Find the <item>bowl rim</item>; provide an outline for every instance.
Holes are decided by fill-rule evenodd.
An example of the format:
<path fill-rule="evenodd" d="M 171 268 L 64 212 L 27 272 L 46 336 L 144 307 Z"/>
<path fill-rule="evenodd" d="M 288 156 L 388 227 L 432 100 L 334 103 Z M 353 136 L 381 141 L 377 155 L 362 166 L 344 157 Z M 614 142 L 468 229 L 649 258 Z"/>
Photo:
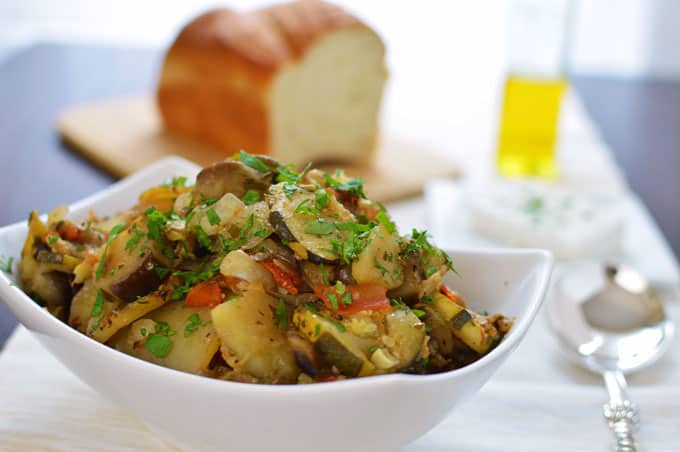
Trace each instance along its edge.
<path fill-rule="evenodd" d="M 360 388 L 367 385 L 395 383 L 420 383 L 437 382 L 463 376 L 481 369 L 510 352 L 523 337 L 534 320 L 547 292 L 554 262 L 552 253 L 541 249 L 484 248 L 445 250 L 459 256 L 480 256 L 533 257 L 536 262 L 532 265 L 538 272 L 538 279 L 531 295 L 524 306 L 522 314 L 504 340 L 490 352 L 474 362 L 461 368 L 433 374 L 417 374 L 395 373 L 355 378 L 319 384 L 296 384 L 274 385 L 228 381 L 192 374 L 169 368 L 125 354 L 91 338 L 64 323 L 39 306 L 4 272 L 0 272 L 0 298 L 13 312 L 15 308 L 28 317 L 32 317 L 42 329 L 49 331 L 51 336 L 68 340 L 76 346 L 85 348 L 84 353 L 108 353 L 107 359 L 116 364 L 136 367 L 154 381 L 173 379 L 179 384 L 194 385 L 200 384 L 204 389 L 212 391 L 252 391 L 267 396 L 326 392 L 333 388 L 340 390 Z M 70 205 L 70 211 L 79 210 L 105 197 L 116 189 L 135 183 L 150 173 L 168 166 L 190 170 L 198 166 L 177 156 L 162 159 L 140 171 Z M 27 228 L 25 220 L 0 228 L 0 237 Z"/>

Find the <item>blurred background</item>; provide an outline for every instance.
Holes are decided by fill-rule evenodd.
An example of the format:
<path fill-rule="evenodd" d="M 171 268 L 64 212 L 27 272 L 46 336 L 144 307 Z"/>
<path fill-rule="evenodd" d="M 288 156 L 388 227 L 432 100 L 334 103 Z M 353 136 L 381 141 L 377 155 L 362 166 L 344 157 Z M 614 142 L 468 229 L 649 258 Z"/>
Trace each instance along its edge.
<path fill-rule="evenodd" d="M 5 0 L 0 3 L 0 58 L 37 41 L 88 42 L 100 44 L 135 45 L 154 47 L 165 46 L 188 19 L 203 10 L 220 5 L 227 5 L 239 8 L 253 8 L 271 3 L 259 0 L 233 0 L 228 2 L 168 0 L 161 2 L 150 0 L 121 0 L 114 2 L 99 0 L 24 0 L 20 2 Z M 572 67 L 576 72 L 674 79 L 680 77 L 680 60 L 677 56 L 680 34 L 676 20 L 680 12 L 680 4 L 673 0 L 600 0 L 578 2 L 574 45 L 571 54 Z M 498 58 L 505 25 L 503 18 L 509 2 L 501 0 L 484 2 L 462 1 L 443 2 L 434 0 L 420 2 L 415 11 L 412 2 L 392 2 L 388 10 L 381 1 L 341 0 L 337 2 L 369 22 L 390 41 L 390 47 L 400 49 L 397 53 L 405 58 L 423 56 L 418 44 L 421 38 L 436 37 L 432 51 L 440 51 L 454 62 L 464 62 L 466 69 L 500 71 L 502 60 Z M 414 33 L 401 33 L 406 27 Z"/>

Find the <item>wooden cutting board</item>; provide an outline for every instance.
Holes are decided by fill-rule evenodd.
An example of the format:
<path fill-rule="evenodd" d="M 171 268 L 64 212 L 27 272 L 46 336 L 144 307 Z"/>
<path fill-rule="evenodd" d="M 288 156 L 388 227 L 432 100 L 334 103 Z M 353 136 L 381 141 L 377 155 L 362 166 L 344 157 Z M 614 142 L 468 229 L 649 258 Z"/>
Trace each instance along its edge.
<path fill-rule="evenodd" d="M 66 144 L 115 176 L 124 177 L 135 172 L 156 160 L 171 155 L 177 155 L 193 161 L 202 166 L 224 159 L 227 155 L 222 151 L 167 133 L 162 126 L 159 114 L 151 96 L 140 96 L 106 101 L 73 107 L 62 112 L 58 118 L 57 127 Z M 458 171 L 455 164 L 423 145 L 396 140 L 389 136 L 382 136 L 376 158 L 372 166 L 343 165 L 348 175 L 364 178 L 366 191 L 370 198 L 383 203 L 421 194 L 425 182 L 437 177 L 458 176 Z M 334 166 L 326 169 L 334 170 Z"/>

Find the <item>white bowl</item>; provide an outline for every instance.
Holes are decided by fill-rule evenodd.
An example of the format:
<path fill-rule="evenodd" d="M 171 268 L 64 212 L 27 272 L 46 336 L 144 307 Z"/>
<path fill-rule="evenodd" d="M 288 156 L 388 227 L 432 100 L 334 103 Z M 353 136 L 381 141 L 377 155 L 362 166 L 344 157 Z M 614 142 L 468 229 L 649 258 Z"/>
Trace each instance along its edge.
<path fill-rule="evenodd" d="M 93 340 L 62 323 L 37 305 L 15 285 L 16 265 L 27 230 L 26 222 L 0 228 L 0 256 L 14 256 L 15 262 L 14 276 L 0 272 L 0 297 L 21 323 L 34 333 L 41 343 L 84 382 L 136 415 L 164 440 L 189 450 L 270 451 L 373 451 L 392 450 L 421 436 L 443 420 L 454 406 L 474 395 L 520 343 L 540 307 L 547 288 L 552 266 L 552 255 L 541 250 L 450 251 L 460 277 L 450 274 L 446 283 L 465 295 L 474 309 L 503 313 L 517 318 L 515 325 L 499 346 L 475 363 L 458 370 L 426 376 L 395 374 L 328 383 L 296 386 L 269 386 L 220 381 L 167 369 L 123 354 Z M 71 206 L 72 218 L 83 218 L 90 208 L 101 214 L 111 214 L 133 204 L 142 190 L 178 175 L 193 177 L 199 168 L 190 162 L 176 158 L 167 158 L 93 196 Z"/>

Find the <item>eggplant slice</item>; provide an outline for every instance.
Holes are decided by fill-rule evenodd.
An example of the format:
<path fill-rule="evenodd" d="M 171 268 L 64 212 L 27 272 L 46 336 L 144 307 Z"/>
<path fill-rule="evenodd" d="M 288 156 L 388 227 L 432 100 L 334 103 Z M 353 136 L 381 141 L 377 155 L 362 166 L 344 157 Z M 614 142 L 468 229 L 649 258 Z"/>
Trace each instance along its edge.
<path fill-rule="evenodd" d="M 201 202 L 206 199 L 219 199 L 227 193 L 231 193 L 241 199 L 248 190 L 254 190 L 260 193 L 264 193 L 273 181 L 274 172 L 263 173 L 251 168 L 236 160 L 225 160 L 227 161 L 218 162 L 205 168 L 198 174 L 195 187 L 193 192 L 195 202 Z"/>
<path fill-rule="evenodd" d="M 270 206 L 269 221 L 279 237 L 284 241 L 299 243 L 307 252 L 307 259 L 316 264 L 334 264 L 338 262 L 339 257 L 332 248 L 331 240 L 343 241 L 343 231 L 335 230 L 327 234 L 309 233 L 309 227 L 311 223 L 355 222 L 356 220 L 353 215 L 332 197 L 328 205 L 323 209 L 314 215 L 304 210 L 301 206 L 313 207 L 315 202 L 315 192 L 298 187 L 294 192 L 286 192 L 282 184 L 275 184 L 270 189 L 268 198 Z"/>

